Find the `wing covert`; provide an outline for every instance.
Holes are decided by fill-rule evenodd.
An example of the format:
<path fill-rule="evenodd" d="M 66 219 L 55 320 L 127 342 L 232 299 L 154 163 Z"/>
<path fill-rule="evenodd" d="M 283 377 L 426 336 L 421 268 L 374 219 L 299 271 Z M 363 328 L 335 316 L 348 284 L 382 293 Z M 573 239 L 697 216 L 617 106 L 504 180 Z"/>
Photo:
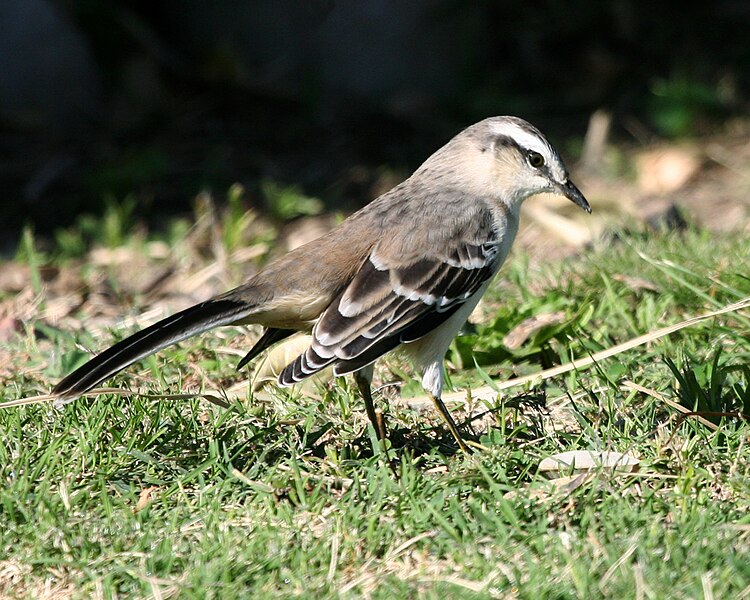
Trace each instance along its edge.
<path fill-rule="evenodd" d="M 479 291 L 483 284 L 493 276 L 498 266 L 498 247 L 495 239 L 482 243 L 462 243 L 440 257 L 405 260 L 380 255 L 377 246 L 350 283 L 322 314 L 313 329 L 313 340 L 308 350 L 283 370 L 279 377 L 280 385 L 291 385 L 332 364 L 337 375 L 353 372 L 372 362 L 401 343 L 418 339 L 431 331 L 448 319 L 465 301 Z"/>

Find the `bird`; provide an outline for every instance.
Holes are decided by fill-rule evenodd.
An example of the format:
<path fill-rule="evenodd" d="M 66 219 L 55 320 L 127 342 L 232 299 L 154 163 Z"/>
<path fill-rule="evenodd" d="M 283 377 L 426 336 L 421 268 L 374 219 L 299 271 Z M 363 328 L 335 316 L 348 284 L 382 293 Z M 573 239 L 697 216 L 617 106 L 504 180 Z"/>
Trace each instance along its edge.
<path fill-rule="evenodd" d="M 128 366 L 168 346 L 220 326 L 254 324 L 264 327 L 261 337 L 238 363 L 239 370 L 261 353 L 299 330 L 311 334 L 309 346 L 279 372 L 278 385 L 291 386 L 330 366 L 335 376 L 352 374 L 364 402 L 366 412 L 380 439 L 387 435 L 377 419 L 371 389 L 374 362 L 397 348 L 421 375 L 421 383 L 462 451 L 471 452 L 441 397 L 444 384 L 444 358 L 450 344 L 487 289 L 508 254 L 518 230 L 521 204 L 529 197 L 543 193 L 562 195 L 590 214 L 590 204 L 571 180 L 560 155 L 537 128 L 517 116 L 498 116 L 485 119 L 462 130 L 428 158 L 410 177 L 357 211 L 326 234 L 279 257 L 237 287 L 159 321 L 108 348 L 62 379 L 50 394 L 62 401 L 74 400 Z"/>

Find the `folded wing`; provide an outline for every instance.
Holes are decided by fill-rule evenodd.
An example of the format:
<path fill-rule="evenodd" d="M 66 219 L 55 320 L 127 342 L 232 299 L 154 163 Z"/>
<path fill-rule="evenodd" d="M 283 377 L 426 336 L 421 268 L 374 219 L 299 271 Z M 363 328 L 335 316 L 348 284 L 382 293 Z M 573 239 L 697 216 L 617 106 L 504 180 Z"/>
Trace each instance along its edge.
<path fill-rule="evenodd" d="M 402 343 L 415 341 L 433 330 L 445 321 L 465 302 L 476 293 L 497 269 L 498 247 L 494 238 L 481 243 L 463 242 L 446 249 L 443 256 L 403 259 L 380 254 L 377 246 L 351 282 L 323 313 L 313 329 L 313 340 L 308 350 L 283 370 L 279 377 L 280 385 L 291 385 L 333 364 L 335 375 L 341 375 L 359 370 Z"/>

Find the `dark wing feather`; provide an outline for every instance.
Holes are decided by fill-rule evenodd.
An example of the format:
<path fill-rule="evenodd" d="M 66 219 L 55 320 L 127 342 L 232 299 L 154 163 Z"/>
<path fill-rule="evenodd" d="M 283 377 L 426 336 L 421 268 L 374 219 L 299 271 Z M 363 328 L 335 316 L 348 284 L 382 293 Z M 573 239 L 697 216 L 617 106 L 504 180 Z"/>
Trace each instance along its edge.
<path fill-rule="evenodd" d="M 237 369 L 239 370 L 265 350 L 273 345 L 295 333 L 295 331 L 287 329 L 267 328 L 262 335 L 246 355 L 238 362 Z"/>
<path fill-rule="evenodd" d="M 368 365 L 395 348 L 400 344 L 417 340 L 436 328 L 450 317 L 461 305 L 457 304 L 448 310 L 443 312 L 431 311 L 424 314 L 410 325 L 402 330 L 399 335 L 385 336 L 352 359 L 346 360 L 338 360 L 334 367 L 334 374 L 338 376 L 348 374 L 358 370 Z"/>
<path fill-rule="evenodd" d="M 205 301 L 160 321 L 132 335 L 99 354 L 59 382 L 52 391 L 51 395 L 67 400 L 80 396 L 100 382 L 135 362 L 165 347 L 215 327 L 234 323 L 251 313 L 254 307 L 248 303 L 223 299 Z"/>
<path fill-rule="evenodd" d="M 483 244 L 462 244 L 451 253 L 439 258 L 421 258 L 392 265 L 379 256 L 376 249 L 351 282 L 322 315 L 313 329 L 313 340 L 309 348 L 282 371 L 279 377 L 280 385 L 291 385 L 332 364 L 337 375 L 355 371 L 369 364 L 401 343 L 415 341 L 441 325 L 493 275 L 497 267 L 497 244 L 491 240 Z"/>

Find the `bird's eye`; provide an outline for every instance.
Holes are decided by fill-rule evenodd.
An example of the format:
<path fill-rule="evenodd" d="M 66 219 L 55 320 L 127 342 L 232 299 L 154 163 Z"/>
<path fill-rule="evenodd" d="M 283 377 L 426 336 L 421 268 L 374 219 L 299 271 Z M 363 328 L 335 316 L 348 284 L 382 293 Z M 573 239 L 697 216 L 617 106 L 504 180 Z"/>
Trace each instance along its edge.
<path fill-rule="evenodd" d="M 545 164 L 545 160 L 543 156 L 539 153 L 534 151 L 529 151 L 527 158 L 528 162 L 532 167 L 536 168 L 540 168 Z"/>

